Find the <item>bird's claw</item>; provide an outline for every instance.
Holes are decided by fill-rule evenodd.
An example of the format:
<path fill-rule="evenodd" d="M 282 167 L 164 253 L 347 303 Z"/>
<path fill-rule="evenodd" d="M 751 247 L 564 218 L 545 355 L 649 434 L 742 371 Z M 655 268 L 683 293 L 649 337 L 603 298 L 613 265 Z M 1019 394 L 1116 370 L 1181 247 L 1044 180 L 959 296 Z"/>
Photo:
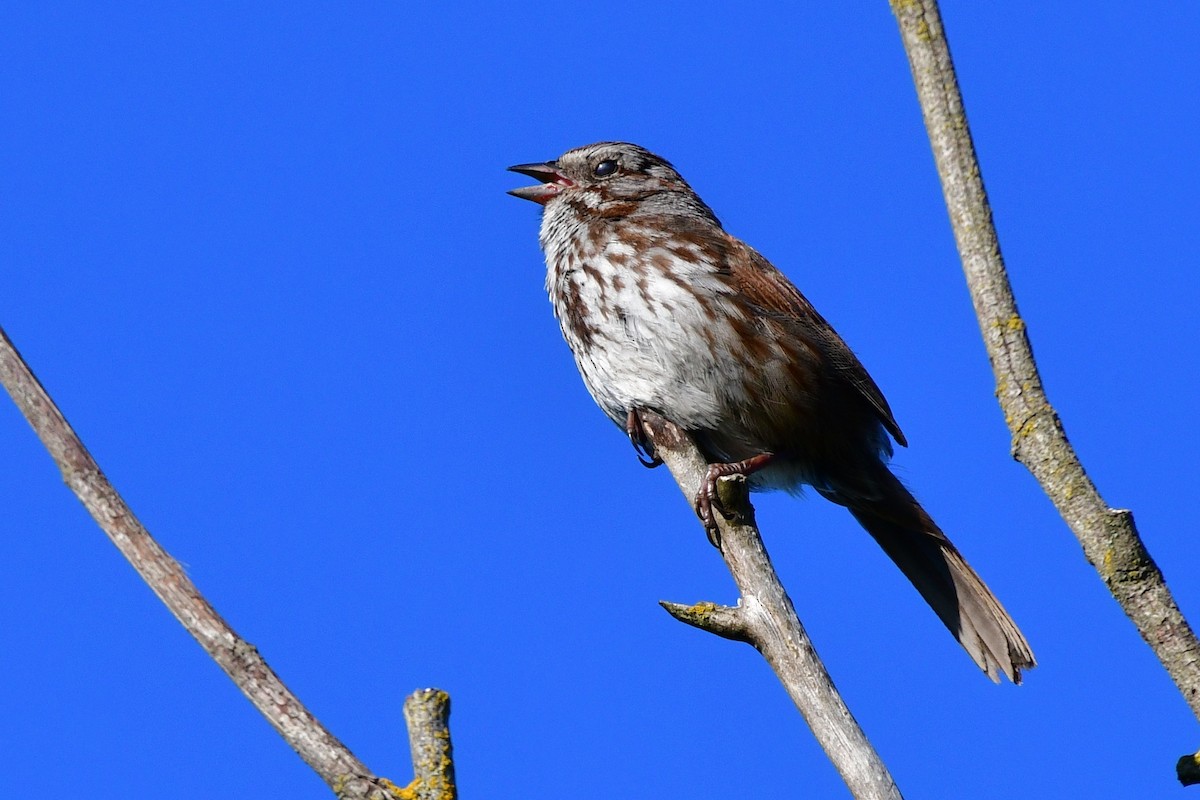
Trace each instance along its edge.
<path fill-rule="evenodd" d="M 767 465 L 774 456 L 769 453 L 763 453 L 741 461 L 730 463 L 713 463 L 709 464 L 694 501 L 695 510 L 705 528 L 710 543 L 720 548 L 720 532 L 714 510 L 727 519 L 734 515 L 724 504 L 720 496 L 718 485 L 721 478 L 739 475 L 747 478 Z"/>
<path fill-rule="evenodd" d="M 655 452 L 653 444 L 645 433 L 640 414 L 636 408 L 631 408 L 627 414 L 626 431 L 635 450 L 638 460 L 644 467 L 652 469 L 660 466 L 664 463 Z"/>
<path fill-rule="evenodd" d="M 695 510 L 705 529 L 708 540 L 714 547 L 721 548 L 720 531 L 714 510 L 718 512 L 725 518 L 729 515 L 720 498 L 716 483 L 723 475 L 718 468 L 723 465 L 711 464 L 708 469 L 695 498 L 694 503 Z"/>

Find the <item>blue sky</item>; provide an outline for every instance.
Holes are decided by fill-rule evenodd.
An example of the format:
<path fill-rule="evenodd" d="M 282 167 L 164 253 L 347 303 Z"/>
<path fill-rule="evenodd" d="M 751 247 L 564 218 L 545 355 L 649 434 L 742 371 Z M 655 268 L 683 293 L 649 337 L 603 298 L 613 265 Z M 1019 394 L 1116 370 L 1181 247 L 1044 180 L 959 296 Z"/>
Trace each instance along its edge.
<path fill-rule="evenodd" d="M 404 5 L 216 2 L 201 5 L 29 3 L 0 11 L 0 321 L 132 507 L 224 615 L 338 736 L 377 772 L 407 782 L 410 768 L 399 705 L 407 691 L 433 684 L 451 692 L 459 783 L 468 798 L 845 796 L 839 780 L 757 653 L 673 622 L 655 602 L 734 601 L 730 578 L 665 471 L 649 472 L 586 395 L 545 300 L 535 207 L 503 194 L 523 180 L 503 169 L 601 139 L 632 139 L 670 158 L 728 226 L 783 268 L 852 345 L 884 390 L 910 442 L 896 468 L 1021 623 L 1041 663 L 1021 688 L 990 685 L 849 515 L 817 498 L 760 497 L 759 518 L 781 575 L 842 692 L 909 797 L 1162 798 L 1175 791 L 1173 760 L 1200 743 L 1195 720 L 1027 472 L 1011 459 L 896 27 L 884 2 L 741 8 L 638 4 Z M 1052 401 L 1108 503 L 1130 508 L 1185 611 L 1200 616 L 1200 577 L 1195 573 L 1197 165 L 1200 12 L 1190 6 L 1015 2 L 947 4 L 943 10 L 1008 265 Z M 170 617 L 72 498 L 31 432 L 8 402 L 0 403 L 4 519 L 0 539 L 0 735 L 6 754 L 0 796 L 37 795 L 49 784 L 92 798 L 328 797 L 326 790 Z"/>

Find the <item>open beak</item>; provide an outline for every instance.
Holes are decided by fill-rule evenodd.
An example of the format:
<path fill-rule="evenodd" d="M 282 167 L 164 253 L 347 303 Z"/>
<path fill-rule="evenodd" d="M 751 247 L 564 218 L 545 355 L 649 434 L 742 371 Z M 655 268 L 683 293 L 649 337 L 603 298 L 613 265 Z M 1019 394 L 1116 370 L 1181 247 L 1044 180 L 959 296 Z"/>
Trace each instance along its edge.
<path fill-rule="evenodd" d="M 526 175 L 541 181 L 540 185 L 521 187 L 508 191 L 510 195 L 544 205 L 560 193 L 563 188 L 576 185 L 558 170 L 556 162 L 551 162 L 522 164 L 509 167 L 508 170 Z"/>

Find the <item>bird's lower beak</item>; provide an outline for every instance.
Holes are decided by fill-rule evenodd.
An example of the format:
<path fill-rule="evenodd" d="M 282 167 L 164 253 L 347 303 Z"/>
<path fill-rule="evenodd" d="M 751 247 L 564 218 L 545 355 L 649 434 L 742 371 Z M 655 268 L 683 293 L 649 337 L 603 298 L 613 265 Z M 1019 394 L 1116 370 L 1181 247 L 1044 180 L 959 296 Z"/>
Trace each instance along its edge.
<path fill-rule="evenodd" d="M 526 175 L 541 181 L 540 185 L 521 187 L 508 191 L 510 195 L 545 205 L 563 189 L 575 184 L 557 169 L 556 162 L 546 162 L 510 166 L 508 170 Z"/>

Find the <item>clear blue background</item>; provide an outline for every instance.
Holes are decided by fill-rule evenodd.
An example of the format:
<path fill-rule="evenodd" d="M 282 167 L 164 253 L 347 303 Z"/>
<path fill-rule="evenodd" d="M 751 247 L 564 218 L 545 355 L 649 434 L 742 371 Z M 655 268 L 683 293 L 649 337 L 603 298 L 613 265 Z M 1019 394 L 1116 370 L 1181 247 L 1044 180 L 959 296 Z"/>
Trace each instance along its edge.
<path fill-rule="evenodd" d="M 410 690 L 434 684 L 451 692 L 457 765 L 464 798 L 845 797 L 840 781 L 757 653 L 673 622 L 655 601 L 735 600 L 730 579 L 665 470 L 649 473 L 584 392 L 543 295 L 536 208 L 503 193 L 525 181 L 503 169 L 600 139 L 636 140 L 671 159 L 727 224 L 786 271 L 853 345 L 886 393 L 911 443 L 896 467 L 1020 621 L 1042 664 L 1021 688 L 990 685 L 848 514 L 818 499 L 760 498 L 759 517 L 781 574 L 839 686 L 909 798 L 1118 798 L 1175 796 L 1174 759 L 1200 744 L 1196 721 L 1029 475 L 1014 461 L 961 273 L 896 25 L 882 0 L 807 8 L 624 4 L 407 5 L 394 3 L 8 4 L 0 18 L 0 320 L 142 521 L 319 717 L 376 771 L 405 783 L 411 774 L 399 705 Z M 1052 400 L 1109 504 L 1130 508 L 1185 611 L 1200 614 L 1195 552 L 1198 241 L 1197 159 L 1200 11 L 1188 4 L 950 3 L 943 9 L 1008 264 Z M 328 796 L 325 789 L 164 610 L 73 499 L 29 429 L 7 401 L 0 403 L 1 796 L 237 798 Z"/>

